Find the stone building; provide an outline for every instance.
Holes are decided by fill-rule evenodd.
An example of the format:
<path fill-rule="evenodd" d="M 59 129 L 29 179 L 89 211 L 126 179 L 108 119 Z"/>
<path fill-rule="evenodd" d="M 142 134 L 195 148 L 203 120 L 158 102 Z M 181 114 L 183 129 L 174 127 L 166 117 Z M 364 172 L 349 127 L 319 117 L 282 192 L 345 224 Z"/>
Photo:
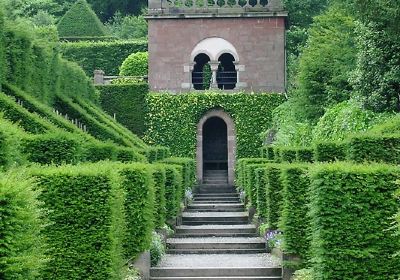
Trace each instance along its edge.
<path fill-rule="evenodd" d="M 148 20 L 149 30 L 149 85 L 151 91 L 165 91 L 177 93 L 213 88 L 228 91 L 263 92 L 274 92 L 281 93 L 285 92 L 286 70 L 285 48 L 286 14 L 281 0 L 149 0 Z M 197 131 L 197 178 L 201 183 L 206 170 L 227 170 L 229 184 L 234 185 L 234 169 L 236 158 L 236 143 L 235 120 L 222 108 L 211 108 L 198 122 Z"/>

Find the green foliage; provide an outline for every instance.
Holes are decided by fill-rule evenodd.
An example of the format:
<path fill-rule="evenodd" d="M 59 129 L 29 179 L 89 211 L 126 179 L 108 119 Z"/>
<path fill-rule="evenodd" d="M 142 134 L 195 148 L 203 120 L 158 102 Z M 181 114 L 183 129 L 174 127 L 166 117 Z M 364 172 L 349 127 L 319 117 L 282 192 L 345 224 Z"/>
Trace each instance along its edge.
<path fill-rule="evenodd" d="M 28 180 L 24 174 L 13 172 L 9 174 L 2 174 L 0 180 L 0 262 L 0 279 L 23 279 L 30 280 L 39 279 L 40 272 L 47 260 L 46 253 L 47 245 L 44 237 L 42 231 L 45 225 L 45 213 L 42 209 L 42 205 L 37 200 L 39 193 L 34 187 L 32 180 Z"/>
<path fill-rule="evenodd" d="M 294 277 L 293 280 L 313 280 L 315 279 L 313 275 L 313 270 L 311 269 L 303 269 L 299 270 L 294 273 Z"/>
<path fill-rule="evenodd" d="M 27 136 L 24 131 L 10 122 L 0 117 L 0 166 L 7 169 L 15 165 L 16 166 L 25 163 L 26 159 L 21 152 L 21 139 Z"/>
<path fill-rule="evenodd" d="M 267 215 L 267 208 L 266 187 L 266 171 L 265 167 L 263 168 L 259 168 L 255 170 L 255 185 L 257 192 L 257 212 L 259 217 L 263 219 L 266 219 Z M 265 230 L 264 231 L 262 234 L 264 234 Z"/>
<path fill-rule="evenodd" d="M 261 156 L 261 157 L 266 159 L 268 160 L 275 161 L 274 154 L 273 146 L 269 145 L 265 145 L 260 148 Z"/>
<path fill-rule="evenodd" d="M 283 162 L 287 162 L 291 163 L 296 161 L 297 148 L 283 147 L 280 150 L 280 161 Z"/>
<path fill-rule="evenodd" d="M 305 166 L 295 165 L 291 165 L 282 169 L 281 177 L 283 189 L 282 194 L 282 209 L 279 223 L 279 227 L 284 233 L 283 250 L 285 253 L 294 255 L 300 257 L 303 261 L 307 261 L 310 242 L 310 223 L 308 215 L 309 191 L 310 180 L 307 173 L 309 169 Z"/>
<path fill-rule="evenodd" d="M 154 222 L 155 228 L 160 229 L 165 225 L 167 212 L 166 211 L 166 170 L 164 166 L 160 164 L 156 165 L 152 165 L 152 176 L 154 181 L 155 193 L 155 201 L 156 201 L 154 209 Z"/>
<path fill-rule="evenodd" d="M 42 191 L 40 199 L 49 211 L 48 215 L 50 222 L 44 232 L 51 248 L 49 252 L 50 260 L 42 275 L 42 279 L 120 279 L 120 271 L 124 263 L 123 250 L 122 246 L 126 235 L 124 219 L 124 196 L 120 185 L 116 181 L 116 176 L 111 173 L 110 169 L 103 165 L 90 165 L 86 166 L 65 166 L 61 168 L 36 169 L 32 171 Z"/>
<path fill-rule="evenodd" d="M 86 37 L 106 37 L 107 33 L 103 25 L 99 19 L 91 8 L 85 0 L 77 0 L 76 2 L 64 16 L 62 17 L 57 26 L 59 34 L 61 38 L 67 38 L 72 37 L 77 38 L 79 37 L 83 39 Z"/>
<path fill-rule="evenodd" d="M 133 53 L 147 51 L 147 40 L 130 40 L 128 41 L 113 41 L 89 42 L 85 41 L 75 42 L 65 42 L 60 44 L 61 51 L 64 57 L 79 64 L 88 76 L 93 76 L 94 70 L 103 70 L 108 75 L 119 75 L 119 67 L 128 56 Z"/>
<path fill-rule="evenodd" d="M 265 213 L 267 213 L 266 218 L 269 229 L 278 229 L 278 223 L 280 215 L 280 211 L 282 200 L 282 181 L 280 176 L 281 172 L 282 165 L 274 164 L 270 164 L 265 168 L 266 184 L 266 209 Z"/>
<path fill-rule="evenodd" d="M 326 110 L 325 114 L 322 116 L 313 130 L 313 137 L 314 141 L 337 141 L 343 140 L 352 133 L 366 131 L 373 125 L 381 120 L 383 116 L 362 108 L 362 106 L 353 100 L 340 103 Z"/>
<path fill-rule="evenodd" d="M 396 181 L 399 177 L 399 168 L 391 166 L 375 165 L 354 166 L 343 163 L 327 165 L 320 165 L 311 169 L 311 188 L 310 207 L 312 242 L 313 268 L 315 272 L 315 279 L 356 279 L 377 280 L 398 279 L 400 268 L 400 257 L 393 255 L 400 250 L 400 239 L 394 235 L 394 229 L 391 229 L 391 219 L 398 210 L 398 202 L 393 196 L 394 191 L 398 188 Z"/>
<path fill-rule="evenodd" d="M 400 41 L 398 35 L 391 34 L 390 31 L 383 30 L 374 24 L 358 25 L 358 45 L 359 51 L 358 56 L 357 67 L 354 74 L 353 82 L 356 93 L 355 94 L 361 101 L 365 108 L 369 109 L 375 112 L 400 112 L 400 99 L 398 93 L 400 89 L 400 70 L 398 66 L 400 63 Z"/>
<path fill-rule="evenodd" d="M 149 146 L 146 150 L 146 155 L 148 159 L 149 162 L 152 163 L 157 161 L 162 160 L 171 156 L 171 154 L 169 148 L 161 146 Z"/>
<path fill-rule="evenodd" d="M 4 31 L 4 20 L 3 9 L 4 8 L 0 7 L 0 90 L 1 92 L 2 88 L 1 86 L 4 81 L 5 77 L 4 75 L 6 67 L 5 55 L 6 49 L 5 50 Z"/>
<path fill-rule="evenodd" d="M 125 256 L 128 258 L 135 258 L 140 253 L 150 248 L 152 232 L 154 225 L 154 220 L 153 216 L 154 210 L 154 182 L 152 178 L 151 168 L 147 165 L 139 164 L 131 164 L 133 165 L 123 166 L 119 172 L 122 177 L 122 185 L 126 193 L 125 205 L 126 213 L 127 235 L 124 245 L 125 251 Z"/>
<path fill-rule="evenodd" d="M 195 182 L 196 172 L 196 164 L 194 160 L 189 158 L 181 158 L 173 157 L 171 158 L 167 158 L 159 162 L 161 162 L 162 163 L 181 166 L 183 171 L 182 176 L 183 184 L 182 193 L 182 197 L 184 197 L 185 191 L 185 190 L 189 189 L 193 189 L 192 188 Z"/>
<path fill-rule="evenodd" d="M 246 188 L 247 177 L 246 168 L 247 165 L 252 164 L 269 163 L 270 161 L 269 159 L 261 158 L 242 158 L 237 161 L 235 173 L 236 173 L 236 186 L 242 189 Z"/>
<path fill-rule="evenodd" d="M 298 112 L 305 119 L 315 124 L 324 113 L 325 107 L 333 105 L 343 101 L 349 99 L 352 88 L 349 84 L 350 72 L 355 68 L 356 55 L 356 51 L 354 39 L 354 30 L 355 26 L 353 18 L 347 15 L 347 12 L 337 6 L 333 6 L 324 14 L 315 18 L 315 22 L 309 30 L 310 35 L 306 46 L 300 58 L 298 79 L 299 85 L 298 90 L 295 97 L 298 104 Z"/>
<path fill-rule="evenodd" d="M 314 160 L 319 162 L 323 162 L 342 161 L 346 159 L 347 150 L 347 146 L 345 142 L 329 142 L 325 141 L 327 142 L 319 142 L 314 145 Z"/>
<path fill-rule="evenodd" d="M 400 114 L 396 114 L 382 122 L 377 124 L 371 128 L 370 132 L 380 134 L 387 134 L 400 133 Z"/>
<path fill-rule="evenodd" d="M 119 75 L 124 76 L 147 76 L 148 74 L 148 52 L 138 52 L 130 55 L 124 60 L 120 68 L 120 71 Z"/>
<path fill-rule="evenodd" d="M 182 198 L 182 176 L 179 172 L 176 165 L 165 165 L 166 175 L 165 194 L 166 198 L 166 202 L 167 222 L 170 221 L 176 217 L 180 210 L 180 205 Z"/>
<path fill-rule="evenodd" d="M 58 132 L 60 133 L 55 133 L 32 136 L 25 138 L 22 143 L 22 150 L 28 160 L 28 161 L 43 164 L 55 164 L 60 165 L 64 163 L 77 163 L 81 157 L 81 141 L 76 137 L 70 134 Z"/>
<path fill-rule="evenodd" d="M 122 39 L 131 39 L 146 38 L 148 34 L 148 25 L 146 19 L 142 15 L 136 16 L 129 15 L 124 17 L 120 12 L 116 12 L 112 19 L 106 23 L 106 27 L 111 35 L 117 38 Z"/>
<path fill-rule="evenodd" d="M 212 74 L 211 67 L 209 63 L 206 63 L 203 68 L 203 90 L 207 90 L 210 89 L 210 85 L 212 80 Z"/>
<path fill-rule="evenodd" d="M 151 245 L 150 250 L 151 262 L 151 266 L 156 266 L 165 254 L 166 252 L 165 245 L 163 241 L 162 236 L 155 232 L 153 232 Z"/>
<path fill-rule="evenodd" d="M 389 134 L 385 135 L 367 134 L 356 136 L 351 137 L 348 141 L 348 159 L 361 163 L 364 162 L 369 162 L 373 161 L 378 162 L 384 162 L 394 164 L 400 164 L 400 134 Z"/>
<path fill-rule="evenodd" d="M 143 83 L 141 84 L 117 85 L 98 86 L 97 88 L 100 93 L 100 102 L 103 110 L 112 116 L 115 116 L 116 120 L 128 128 L 136 134 L 143 135 L 145 130 L 144 116 L 146 112 L 145 100 L 148 93 L 148 85 Z"/>
<path fill-rule="evenodd" d="M 221 109 L 228 113 L 234 121 L 237 141 L 237 157 L 240 158 L 254 156 L 258 156 L 258 149 L 261 145 L 262 141 L 259 137 L 260 133 L 266 130 L 271 125 L 271 120 L 272 110 L 282 102 L 282 96 L 274 94 L 257 94 L 239 93 L 231 94 L 206 92 L 208 93 L 191 93 L 179 95 L 162 93 L 150 93 L 147 98 L 148 114 L 146 115 L 147 127 L 145 138 L 151 144 L 155 143 L 165 146 L 170 147 L 172 154 L 179 156 L 195 157 L 196 137 L 197 124 L 206 112 L 212 109 Z M 179 114 L 175 113 L 179 107 Z"/>
<path fill-rule="evenodd" d="M 92 141 L 85 143 L 83 149 L 83 157 L 85 161 L 91 162 L 106 161 L 104 160 L 116 161 L 117 147 L 114 143 L 110 142 Z"/>
<path fill-rule="evenodd" d="M 118 146 L 116 150 L 116 160 L 122 162 L 147 162 L 147 160 L 145 156 L 140 153 L 139 152 L 139 151 L 133 148 L 125 147 Z"/>
<path fill-rule="evenodd" d="M 266 165 L 265 161 L 264 163 L 250 164 L 246 164 L 244 168 L 245 178 L 244 185 L 244 189 L 249 201 L 249 204 L 259 209 L 258 204 L 257 206 L 258 200 L 258 196 L 259 196 L 257 187 L 260 187 L 257 185 L 257 181 L 256 177 L 257 173 L 256 170 Z M 265 187 L 260 185 L 261 189 Z"/>
<path fill-rule="evenodd" d="M 309 148 L 301 147 L 302 148 L 298 148 L 296 152 L 296 156 L 297 162 L 313 162 L 314 152 L 313 148 Z"/>

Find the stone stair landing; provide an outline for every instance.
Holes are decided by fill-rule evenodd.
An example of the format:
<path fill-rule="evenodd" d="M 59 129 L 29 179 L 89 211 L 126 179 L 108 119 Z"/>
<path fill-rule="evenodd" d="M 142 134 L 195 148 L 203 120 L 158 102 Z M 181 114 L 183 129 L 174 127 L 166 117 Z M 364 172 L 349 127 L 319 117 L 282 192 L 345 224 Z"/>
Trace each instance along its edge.
<path fill-rule="evenodd" d="M 237 280 L 241 279 L 246 280 L 280 280 L 282 272 L 278 258 L 266 253 L 265 240 L 257 236 L 256 227 L 249 222 L 249 217 L 235 189 L 227 184 L 227 171 L 210 171 L 205 174 L 204 183 L 200 186 L 194 196 L 193 201 L 182 214 L 182 224 L 176 228 L 176 234 L 167 240 L 167 254 L 158 266 L 151 269 L 151 280 L 191 280 L 195 279 L 212 280 Z"/>

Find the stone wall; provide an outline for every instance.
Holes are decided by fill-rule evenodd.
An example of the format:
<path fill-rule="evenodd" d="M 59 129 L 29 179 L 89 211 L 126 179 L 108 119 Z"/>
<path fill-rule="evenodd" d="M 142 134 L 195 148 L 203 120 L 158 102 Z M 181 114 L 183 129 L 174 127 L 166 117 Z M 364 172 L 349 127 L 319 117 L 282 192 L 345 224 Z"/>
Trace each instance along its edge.
<path fill-rule="evenodd" d="M 223 38 L 233 44 L 239 56 L 239 81 L 244 89 L 248 90 L 268 92 L 285 92 L 285 17 L 255 17 L 251 16 L 247 17 L 206 17 L 198 18 L 194 17 L 176 18 L 149 18 L 149 81 L 151 90 L 156 91 L 168 90 L 176 92 L 189 91 L 191 84 L 191 74 L 190 70 L 193 63 L 190 58 L 192 51 L 199 42 L 206 38 L 215 37 Z"/>

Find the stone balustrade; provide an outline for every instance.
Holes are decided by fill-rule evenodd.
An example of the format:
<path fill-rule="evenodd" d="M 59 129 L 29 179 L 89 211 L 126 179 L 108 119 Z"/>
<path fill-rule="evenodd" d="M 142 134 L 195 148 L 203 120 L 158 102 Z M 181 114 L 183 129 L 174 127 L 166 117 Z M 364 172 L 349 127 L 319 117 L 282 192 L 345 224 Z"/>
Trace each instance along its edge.
<path fill-rule="evenodd" d="M 149 15 L 158 15 L 162 14 L 166 15 L 171 14 L 191 14 L 214 13 L 245 13 L 258 12 L 256 13 L 265 12 L 283 12 L 283 7 L 282 0 L 149 0 Z"/>

